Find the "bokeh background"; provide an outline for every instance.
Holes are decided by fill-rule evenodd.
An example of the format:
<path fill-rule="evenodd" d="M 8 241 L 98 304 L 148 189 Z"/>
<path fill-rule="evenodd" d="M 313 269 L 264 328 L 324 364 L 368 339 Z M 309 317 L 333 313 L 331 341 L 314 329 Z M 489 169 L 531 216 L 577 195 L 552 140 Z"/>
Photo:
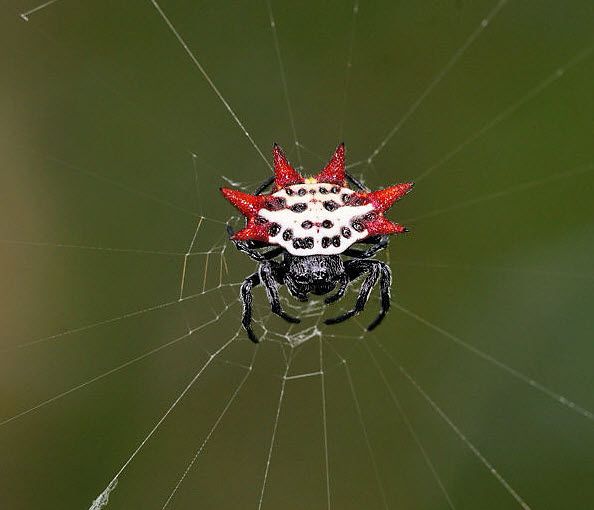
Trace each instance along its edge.
<path fill-rule="evenodd" d="M 497 475 L 532 509 L 594 508 L 594 418 L 585 410 L 594 408 L 593 334 L 594 6 L 591 1 L 362 1 L 355 14 L 352 2 L 271 2 L 298 142 L 296 147 L 266 2 L 162 1 L 162 8 L 268 159 L 273 141 L 285 146 L 292 160 L 313 174 L 344 138 L 354 172 L 374 188 L 418 178 L 416 190 L 393 208 L 391 215 L 412 228 L 411 235 L 393 240 L 388 256 L 395 275 L 393 311 L 374 335 L 361 329 L 379 305 L 374 294 L 361 321 L 323 330 L 296 350 L 282 342 L 321 320 L 316 308 L 298 329 L 267 315 L 262 291 L 256 292 L 263 338 L 250 374 L 176 494 L 170 508 L 258 508 L 287 356 L 294 356 L 288 375 L 319 371 L 319 344 L 323 347 L 331 508 L 490 509 L 522 508 Z M 36 7 L 35 2 L 3 1 L 1 13 L 0 144 L 0 507 L 8 509 L 88 508 L 211 354 L 236 334 L 240 318 L 236 285 L 255 265 L 226 244 L 224 224 L 234 213 L 216 190 L 228 180 L 250 187 L 269 175 L 269 168 L 233 120 L 150 1 L 60 0 L 23 18 L 18 15 Z M 160 508 L 246 373 L 255 349 L 242 334 L 208 368 L 121 476 L 107 508 Z M 286 381 L 262 504 L 265 509 L 328 508 L 320 375 Z M 199 295 L 178 302 L 183 261 L 201 216 L 205 216 L 187 263 L 183 296 Z M 395 127 L 396 131 L 369 165 L 365 161 Z M 180 341 L 136 359 L 180 337 Z M 491 473 L 476 451 L 498 472 Z"/>

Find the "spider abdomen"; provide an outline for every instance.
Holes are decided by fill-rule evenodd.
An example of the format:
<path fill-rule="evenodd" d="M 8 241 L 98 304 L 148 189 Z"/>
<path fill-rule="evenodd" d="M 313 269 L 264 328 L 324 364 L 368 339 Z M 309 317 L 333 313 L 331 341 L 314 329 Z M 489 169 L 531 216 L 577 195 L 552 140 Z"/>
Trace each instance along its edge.
<path fill-rule="evenodd" d="M 359 231 L 353 229 L 352 225 L 371 211 L 374 207 L 370 203 L 357 206 L 347 205 L 349 196 L 355 192 L 347 188 L 323 183 L 310 183 L 288 186 L 270 195 L 280 202 L 285 202 L 285 207 L 275 210 L 263 208 L 258 211 L 258 215 L 264 218 L 271 224 L 280 225 L 280 230 L 269 231 L 268 243 L 282 246 L 291 254 L 300 256 L 340 254 L 353 244 L 369 235 L 366 229 Z"/>

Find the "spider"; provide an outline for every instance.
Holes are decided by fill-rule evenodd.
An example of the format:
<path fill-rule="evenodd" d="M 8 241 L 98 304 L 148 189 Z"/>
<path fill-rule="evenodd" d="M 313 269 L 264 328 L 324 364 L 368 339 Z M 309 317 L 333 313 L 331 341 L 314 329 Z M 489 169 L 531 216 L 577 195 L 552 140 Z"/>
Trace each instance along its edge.
<path fill-rule="evenodd" d="M 304 178 L 289 163 L 281 147 L 273 144 L 274 174 L 259 185 L 253 194 L 221 187 L 221 192 L 247 219 L 245 228 L 235 232 L 231 226 L 227 227 L 230 238 L 238 250 L 259 263 L 258 270 L 246 278 L 241 286 L 240 295 L 243 304 L 242 325 L 250 339 L 257 344 L 258 340 L 252 328 L 252 289 L 260 284 L 264 286 L 272 312 L 291 323 L 297 323 L 301 320 L 288 314 L 281 307 L 278 288 L 284 284 L 294 298 L 306 302 L 311 294 L 319 296 L 329 294 L 338 286 L 336 292 L 325 299 L 326 304 L 334 303 L 344 296 L 350 283 L 366 274 L 353 308 L 339 316 L 324 320 L 325 324 L 340 323 L 363 311 L 372 290 L 379 280 L 381 300 L 380 312 L 366 330 L 372 330 L 381 323 L 390 307 L 391 269 L 384 262 L 370 258 L 388 245 L 388 234 L 408 232 L 406 228 L 386 219 L 383 214 L 393 203 L 411 190 L 414 183 L 403 183 L 373 192 L 357 179 L 345 171 L 345 146 L 341 143 L 324 169 L 314 177 Z M 372 245 L 366 249 L 353 248 L 355 242 Z M 262 193 L 272 186 L 271 194 Z M 350 183 L 357 191 L 349 188 Z"/>

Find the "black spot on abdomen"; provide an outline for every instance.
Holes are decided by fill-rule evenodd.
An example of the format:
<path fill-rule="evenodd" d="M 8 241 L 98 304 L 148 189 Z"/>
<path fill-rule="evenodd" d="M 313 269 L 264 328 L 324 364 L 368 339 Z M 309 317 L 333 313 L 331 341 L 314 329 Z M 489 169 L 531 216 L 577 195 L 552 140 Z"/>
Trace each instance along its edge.
<path fill-rule="evenodd" d="M 294 248 L 297 249 L 312 249 L 314 246 L 314 241 L 313 237 L 307 237 L 305 238 L 295 238 L 292 243 Z"/>
<path fill-rule="evenodd" d="M 365 228 L 363 224 L 361 222 L 357 221 L 353 221 L 351 224 L 352 228 L 356 231 L 358 232 L 362 232 Z"/>
<path fill-rule="evenodd" d="M 290 208 L 293 212 L 300 213 L 306 210 L 307 208 L 307 204 L 305 203 L 297 203 L 293 205 Z"/>
<path fill-rule="evenodd" d="M 268 234 L 273 237 L 275 236 L 280 232 L 281 228 L 279 224 L 277 223 L 272 223 L 268 228 Z"/>
<path fill-rule="evenodd" d="M 271 211 L 277 211 L 285 208 L 286 206 L 286 201 L 284 198 L 280 197 L 273 197 L 268 199 L 267 199 L 265 203 L 265 208 Z"/>

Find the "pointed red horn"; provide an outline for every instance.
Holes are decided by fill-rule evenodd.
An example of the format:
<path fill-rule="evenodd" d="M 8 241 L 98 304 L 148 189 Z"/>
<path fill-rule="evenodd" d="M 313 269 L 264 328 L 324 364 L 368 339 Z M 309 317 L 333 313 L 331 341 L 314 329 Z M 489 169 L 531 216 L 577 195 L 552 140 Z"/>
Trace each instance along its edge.
<path fill-rule="evenodd" d="M 345 148 L 344 143 L 341 143 L 335 151 L 330 161 L 322 171 L 313 178 L 320 182 L 321 182 L 345 186 Z"/>
<path fill-rule="evenodd" d="M 260 195 L 255 196 L 238 190 L 233 190 L 225 188 L 221 188 L 220 190 L 224 197 L 232 204 L 245 216 L 249 218 L 256 216 L 258 211 L 263 207 L 265 198 L 264 196 Z"/>
<path fill-rule="evenodd" d="M 410 191 L 415 184 L 412 182 L 395 185 L 382 190 L 375 191 L 363 194 L 362 192 L 360 195 L 365 196 L 368 201 L 372 203 L 376 211 L 383 212 L 387 210 L 398 200 Z"/>
<path fill-rule="evenodd" d="M 304 178 L 290 165 L 282 149 L 276 144 L 274 144 L 273 151 L 274 168 L 275 178 L 275 185 L 277 189 L 296 184 L 304 183 Z"/>
<path fill-rule="evenodd" d="M 269 235 L 266 226 L 262 225 L 258 225 L 253 222 L 249 222 L 248 226 L 236 232 L 232 237 L 233 240 L 245 241 L 246 240 L 251 240 L 267 242 L 269 239 Z"/>
<path fill-rule="evenodd" d="M 368 236 L 372 236 L 379 235 L 401 233 L 407 232 L 406 227 L 392 222 L 384 217 L 380 215 L 365 224 L 365 227 L 368 231 Z"/>

